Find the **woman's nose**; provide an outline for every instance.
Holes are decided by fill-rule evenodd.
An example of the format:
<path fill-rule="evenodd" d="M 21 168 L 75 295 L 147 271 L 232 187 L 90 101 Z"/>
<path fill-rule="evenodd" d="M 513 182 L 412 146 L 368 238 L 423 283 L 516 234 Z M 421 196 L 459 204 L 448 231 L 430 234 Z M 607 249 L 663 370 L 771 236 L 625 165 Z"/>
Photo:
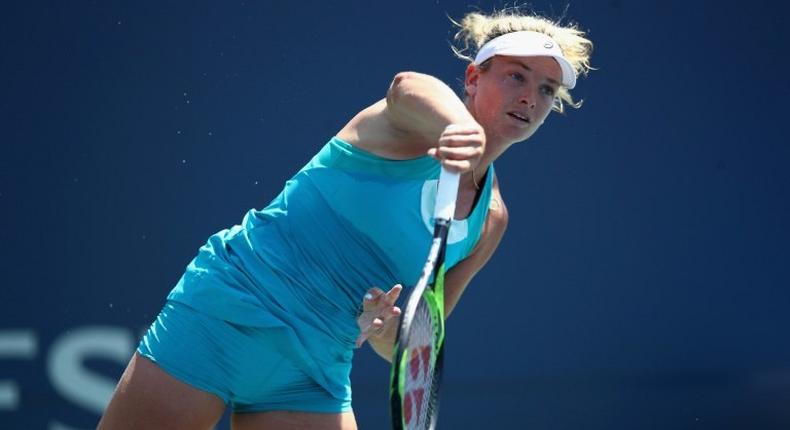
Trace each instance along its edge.
<path fill-rule="evenodd" d="M 527 105 L 530 109 L 534 109 L 536 105 L 534 93 L 530 90 L 526 90 L 521 96 L 520 101 L 520 103 Z"/>

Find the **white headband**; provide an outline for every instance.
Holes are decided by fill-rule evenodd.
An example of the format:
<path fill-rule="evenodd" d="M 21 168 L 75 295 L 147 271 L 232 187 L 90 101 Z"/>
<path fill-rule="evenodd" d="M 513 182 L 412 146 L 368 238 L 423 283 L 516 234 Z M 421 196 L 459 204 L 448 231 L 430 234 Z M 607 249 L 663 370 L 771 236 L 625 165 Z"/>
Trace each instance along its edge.
<path fill-rule="evenodd" d="M 560 66 L 562 73 L 562 84 L 569 89 L 575 88 L 576 80 L 576 74 L 572 65 L 564 56 L 558 44 L 550 37 L 543 33 L 531 31 L 519 31 L 504 34 L 491 40 L 484 44 L 475 57 L 474 64 L 478 65 L 496 55 L 521 56 L 549 56 L 554 58 Z"/>

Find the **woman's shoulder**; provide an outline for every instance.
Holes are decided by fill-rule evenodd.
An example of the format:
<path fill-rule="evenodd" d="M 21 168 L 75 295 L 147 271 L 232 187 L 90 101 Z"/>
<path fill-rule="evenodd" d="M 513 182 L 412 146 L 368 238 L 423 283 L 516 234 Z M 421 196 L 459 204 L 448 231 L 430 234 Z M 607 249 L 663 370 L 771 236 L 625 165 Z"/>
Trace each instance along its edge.
<path fill-rule="evenodd" d="M 356 147 L 384 158 L 395 160 L 404 160 L 416 158 L 425 155 L 424 148 L 426 144 L 418 141 L 420 137 L 395 127 L 390 118 L 387 111 L 387 99 L 382 99 L 367 107 L 354 116 L 335 136 Z"/>

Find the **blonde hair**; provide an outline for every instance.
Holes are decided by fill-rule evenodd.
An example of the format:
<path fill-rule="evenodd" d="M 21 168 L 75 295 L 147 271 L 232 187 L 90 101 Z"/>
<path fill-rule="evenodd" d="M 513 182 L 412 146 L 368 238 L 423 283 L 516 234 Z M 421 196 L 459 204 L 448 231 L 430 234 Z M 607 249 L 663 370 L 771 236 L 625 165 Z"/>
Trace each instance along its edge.
<path fill-rule="evenodd" d="M 466 14 L 459 23 L 451 19 L 452 23 L 461 28 L 453 38 L 462 43 L 461 47 L 452 47 L 454 53 L 457 57 L 472 62 L 475 54 L 485 43 L 499 36 L 516 31 L 534 31 L 543 33 L 554 39 L 561 49 L 565 57 L 571 64 L 578 75 L 586 75 L 591 68 L 590 60 L 593 44 L 575 24 L 564 25 L 534 14 L 523 14 L 518 7 L 514 7 L 495 12 L 489 16 L 474 12 Z M 575 108 L 581 107 L 582 102 L 575 102 L 567 88 L 561 86 L 555 98 L 554 110 L 560 113 L 564 112 L 564 101 Z M 485 62 L 479 66 L 482 70 L 486 70 L 489 65 Z"/>

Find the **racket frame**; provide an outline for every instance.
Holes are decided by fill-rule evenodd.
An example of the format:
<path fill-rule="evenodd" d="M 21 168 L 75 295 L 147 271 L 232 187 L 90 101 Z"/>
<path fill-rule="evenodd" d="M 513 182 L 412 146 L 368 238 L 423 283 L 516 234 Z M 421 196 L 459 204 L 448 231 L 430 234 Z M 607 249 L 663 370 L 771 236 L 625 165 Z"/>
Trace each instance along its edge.
<path fill-rule="evenodd" d="M 428 429 L 435 428 L 438 415 L 438 390 L 441 384 L 444 350 L 445 324 L 444 319 L 444 279 L 445 271 L 444 260 L 448 234 L 454 213 L 460 175 L 442 168 L 434 213 L 435 222 L 432 243 L 421 276 L 414 289 L 410 294 L 397 332 L 393 354 L 390 394 L 391 414 L 393 428 L 399 430 L 405 428 L 405 419 L 403 407 L 402 381 L 406 374 L 409 360 L 407 347 L 413 320 L 420 301 L 424 300 L 434 324 L 438 329 L 438 337 L 433 346 L 431 357 L 434 362 L 432 378 L 434 382 L 436 399 L 428 419 Z M 433 393 L 428 393 L 427 404 L 430 404 Z M 430 283 L 432 275 L 434 283 Z"/>

